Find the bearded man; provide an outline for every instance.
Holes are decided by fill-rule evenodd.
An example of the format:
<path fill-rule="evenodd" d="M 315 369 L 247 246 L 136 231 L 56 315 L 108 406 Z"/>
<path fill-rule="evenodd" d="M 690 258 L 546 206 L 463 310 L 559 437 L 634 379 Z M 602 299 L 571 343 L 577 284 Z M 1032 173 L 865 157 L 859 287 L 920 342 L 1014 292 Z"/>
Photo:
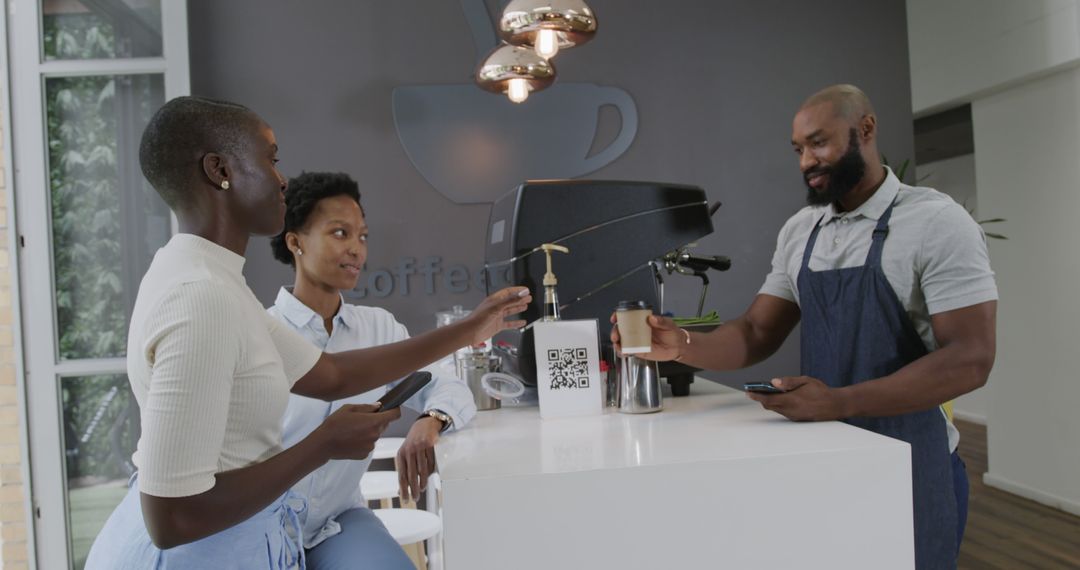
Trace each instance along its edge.
<path fill-rule="evenodd" d="M 956 452 L 959 436 L 941 405 L 985 384 L 995 358 L 997 290 L 982 230 L 963 207 L 935 189 L 905 185 L 879 160 L 877 118 L 866 94 L 852 85 L 833 85 L 805 100 L 794 118 L 791 143 L 807 188 L 808 205 L 789 219 L 780 231 L 771 271 L 746 313 L 709 332 L 688 332 L 667 318 L 649 317 L 653 333 L 651 353 L 634 355 L 654 360 L 675 360 L 704 369 L 730 370 L 753 365 L 772 355 L 801 320 L 801 375 L 771 379 L 779 393 L 747 393 L 766 408 L 795 421 L 840 420 L 911 444 L 915 558 L 919 570 L 954 568 L 967 514 L 968 483 L 965 468 Z M 617 328 L 611 338 L 618 344 Z"/>

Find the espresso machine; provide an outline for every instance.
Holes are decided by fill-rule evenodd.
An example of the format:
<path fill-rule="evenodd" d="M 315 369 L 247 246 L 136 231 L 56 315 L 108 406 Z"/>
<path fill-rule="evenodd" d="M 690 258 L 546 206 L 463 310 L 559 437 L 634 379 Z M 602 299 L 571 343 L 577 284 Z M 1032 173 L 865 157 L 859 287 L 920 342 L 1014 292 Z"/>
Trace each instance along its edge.
<path fill-rule="evenodd" d="M 485 281 L 488 294 L 511 284 L 527 286 L 535 293 L 542 290 L 542 280 L 546 267 L 542 244 L 558 244 L 573 253 L 558 258 L 559 311 L 563 319 L 597 318 L 605 360 L 615 362 L 610 342 L 610 316 L 618 301 L 629 299 L 643 300 L 662 308 L 663 269 L 701 276 L 707 268 L 723 270 L 731 263 L 720 257 L 695 257 L 688 252 L 687 245 L 713 232 L 711 217 L 719 203 L 710 209 L 704 190 L 694 186 L 653 182 L 585 180 L 528 180 L 497 200 L 491 210 L 485 245 Z M 530 326 L 521 331 L 502 332 L 496 345 L 511 369 L 515 368 L 526 385 L 535 385 L 535 357 Z M 662 363 L 660 373 L 670 381 L 674 395 L 686 395 L 696 369 L 677 363 Z M 543 303 L 536 299 L 522 316 L 529 324 L 543 318 Z"/>

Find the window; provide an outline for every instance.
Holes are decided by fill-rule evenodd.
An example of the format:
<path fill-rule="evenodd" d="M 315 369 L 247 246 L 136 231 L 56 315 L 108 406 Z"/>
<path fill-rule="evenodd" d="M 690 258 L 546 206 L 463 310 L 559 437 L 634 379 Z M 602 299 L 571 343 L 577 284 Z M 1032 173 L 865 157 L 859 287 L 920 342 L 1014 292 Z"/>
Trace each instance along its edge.
<path fill-rule="evenodd" d="M 144 125 L 165 100 L 189 92 L 185 1 L 168 0 L 14 0 L 7 17 L 11 71 L 12 133 L 16 144 L 14 193 L 17 199 L 16 221 L 20 244 L 18 266 L 25 369 L 34 531 L 32 561 L 39 568 L 82 568 L 91 543 L 124 493 L 133 468 L 130 462 L 139 434 L 138 410 L 125 375 L 126 332 L 139 283 L 156 250 L 168 240 L 174 226 L 169 211 L 140 174 L 137 149 Z"/>

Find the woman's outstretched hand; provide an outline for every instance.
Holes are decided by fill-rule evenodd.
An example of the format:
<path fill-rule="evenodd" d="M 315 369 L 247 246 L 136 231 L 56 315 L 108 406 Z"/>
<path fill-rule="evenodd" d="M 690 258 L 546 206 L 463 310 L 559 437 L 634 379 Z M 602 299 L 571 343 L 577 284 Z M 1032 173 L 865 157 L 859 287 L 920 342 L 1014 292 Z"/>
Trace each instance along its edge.
<path fill-rule="evenodd" d="M 471 313 L 466 319 L 470 321 L 472 333 L 469 340 L 469 344 L 474 345 L 485 342 L 496 334 L 504 330 L 522 327 L 527 323 L 523 320 L 506 320 L 511 316 L 523 312 L 532 301 L 532 297 L 527 287 L 514 286 L 502 289 L 485 298 Z"/>

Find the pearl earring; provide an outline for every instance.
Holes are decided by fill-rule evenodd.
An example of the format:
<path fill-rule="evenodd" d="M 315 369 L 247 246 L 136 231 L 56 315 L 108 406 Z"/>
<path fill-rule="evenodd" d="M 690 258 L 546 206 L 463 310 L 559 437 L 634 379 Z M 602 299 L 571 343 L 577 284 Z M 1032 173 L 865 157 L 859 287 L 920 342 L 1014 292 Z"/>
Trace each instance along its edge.
<path fill-rule="evenodd" d="M 228 180 L 223 180 L 220 185 L 221 189 L 223 190 L 227 190 L 230 188 L 230 184 Z"/>
<path fill-rule="evenodd" d="M 298 248 L 296 251 L 297 255 L 298 255 L 302 256 L 303 254 L 302 250 Z"/>

